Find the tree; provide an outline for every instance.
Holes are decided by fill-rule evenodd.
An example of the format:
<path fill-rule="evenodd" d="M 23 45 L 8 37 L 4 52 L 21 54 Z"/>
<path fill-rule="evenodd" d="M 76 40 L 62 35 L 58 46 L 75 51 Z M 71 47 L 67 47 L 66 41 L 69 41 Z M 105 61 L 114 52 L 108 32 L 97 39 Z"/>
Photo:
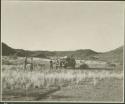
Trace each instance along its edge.
<path fill-rule="evenodd" d="M 68 57 L 66 58 L 65 67 L 68 68 L 66 67 L 75 68 L 76 63 L 75 59 L 71 56 L 72 57 Z"/>

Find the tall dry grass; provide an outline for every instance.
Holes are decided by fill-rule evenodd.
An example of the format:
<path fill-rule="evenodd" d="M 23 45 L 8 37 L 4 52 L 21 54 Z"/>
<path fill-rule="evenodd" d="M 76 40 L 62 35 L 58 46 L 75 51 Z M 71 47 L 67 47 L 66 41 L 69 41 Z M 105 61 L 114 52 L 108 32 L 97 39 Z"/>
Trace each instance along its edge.
<path fill-rule="evenodd" d="M 32 71 L 27 71 L 21 70 L 22 66 L 15 66 L 7 68 L 7 65 L 2 72 L 2 83 L 3 89 L 22 89 L 39 88 L 44 88 L 52 86 L 63 86 L 65 84 L 74 84 L 74 85 L 78 84 L 87 80 L 94 85 L 96 85 L 100 79 L 101 80 L 107 78 L 114 78 L 121 79 L 123 78 L 123 74 L 121 73 L 117 73 L 113 71 L 97 70 L 70 70 L 66 69 L 54 70 L 50 70 L 48 69 L 40 71 L 39 70 L 35 70 L 31 72 Z"/>
<path fill-rule="evenodd" d="M 8 57 L 2 57 L 2 85 L 3 89 L 22 89 L 39 88 L 44 88 L 54 86 L 62 86 L 66 84 L 66 85 L 73 84 L 71 85 L 76 85 L 82 82 L 84 83 L 84 81 L 88 81 L 88 83 L 93 83 L 91 84 L 96 85 L 99 81 L 100 80 L 107 78 L 113 78 L 122 79 L 123 77 L 123 73 L 116 73 L 115 71 L 97 70 L 72 70 L 67 69 L 53 70 L 49 70 L 49 66 L 48 66 L 49 61 L 47 60 L 40 59 L 34 58 L 36 64 L 37 63 L 45 63 L 47 67 L 46 68 L 45 70 L 41 69 L 40 67 L 36 67 L 31 73 L 28 68 L 25 72 L 23 69 L 24 67 L 23 62 L 24 64 L 24 58 L 18 57 L 17 59 L 13 59 Z"/>

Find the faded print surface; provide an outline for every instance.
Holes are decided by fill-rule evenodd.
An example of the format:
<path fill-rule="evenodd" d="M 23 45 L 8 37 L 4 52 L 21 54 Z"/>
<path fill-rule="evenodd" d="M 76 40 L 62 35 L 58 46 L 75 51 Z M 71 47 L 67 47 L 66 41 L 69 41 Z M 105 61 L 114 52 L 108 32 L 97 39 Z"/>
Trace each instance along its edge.
<path fill-rule="evenodd" d="M 2 25 L 2 80 L 2 100 L 5 101 L 62 101 L 101 102 L 123 102 L 123 82 L 124 78 L 123 59 L 124 35 L 124 2 L 49 2 L 13 1 L 2 1 L 2 15 L 1 19 Z"/>

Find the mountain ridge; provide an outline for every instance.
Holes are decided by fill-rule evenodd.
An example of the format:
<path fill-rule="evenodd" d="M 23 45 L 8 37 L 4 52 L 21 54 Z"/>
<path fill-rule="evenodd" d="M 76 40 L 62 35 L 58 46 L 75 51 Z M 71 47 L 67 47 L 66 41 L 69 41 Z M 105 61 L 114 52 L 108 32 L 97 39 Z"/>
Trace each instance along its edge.
<path fill-rule="evenodd" d="M 51 56 L 56 55 L 58 56 L 62 56 L 66 55 L 75 54 L 77 53 L 80 54 L 84 52 L 86 54 L 94 54 L 98 53 L 90 49 L 81 49 L 73 51 L 35 51 L 20 49 L 16 49 L 12 48 L 6 44 L 7 43 L 2 42 L 2 55 L 11 55 L 16 53 L 17 55 L 22 56 L 28 55 L 31 56 L 36 56 L 32 53 L 35 53 L 37 57 L 37 53 L 38 54 L 44 53 L 42 54 L 48 53 L 50 57 Z M 7 49 L 8 52 L 6 52 Z M 19 54 L 22 53 L 22 55 Z"/>
<path fill-rule="evenodd" d="M 16 49 L 12 48 L 6 44 L 2 42 L 2 56 L 7 56 L 17 54 L 15 55 L 23 57 L 26 56 L 32 57 L 31 56 L 35 57 L 44 58 L 48 58 L 58 56 L 62 57 L 65 56 L 69 56 L 73 55 L 76 59 L 96 59 L 109 61 L 113 61 L 122 63 L 123 61 L 123 46 L 121 46 L 113 50 L 106 52 L 97 52 L 90 49 L 81 49 L 73 51 L 32 51 L 20 49 Z"/>

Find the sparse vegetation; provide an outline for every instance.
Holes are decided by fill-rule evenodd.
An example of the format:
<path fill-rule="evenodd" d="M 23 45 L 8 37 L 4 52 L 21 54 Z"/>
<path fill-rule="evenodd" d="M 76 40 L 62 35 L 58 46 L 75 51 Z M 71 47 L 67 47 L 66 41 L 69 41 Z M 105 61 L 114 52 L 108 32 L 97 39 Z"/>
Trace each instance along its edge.
<path fill-rule="evenodd" d="M 48 70 L 40 71 L 33 71 L 33 72 L 21 70 L 20 71 L 21 67 L 18 68 L 20 68 L 19 70 L 15 70 L 15 67 L 11 67 L 11 69 L 7 70 L 3 70 L 2 75 L 3 89 L 15 89 L 36 88 L 45 88 L 51 86 L 60 86 L 66 83 L 69 84 L 77 84 L 81 82 L 81 81 L 85 82 L 84 81 L 89 79 L 90 80 L 95 84 L 96 83 L 92 81 L 94 81 L 99 82 L 97 81 L 103 79 L 108 78 L 114 78 L 121 79 L 123 78 L 123 74 L 122 73 L 118 74 L 114 72 L 106 71 L 97 71 L 79 70 L 62 70 L 52 71 Z M 94 79 L 96 80 L 93 80 Z"/>
<path fill-rule="evenodd" d="M 27 67 L 25 71 L 24 68 L 24 57 L 19 57 L 18 55 L 20 54 L 25 55 L 22 53 L 15 54 L 8 56 L 3 56 L 2 59 L 2 82 L 3 96 L 5 97 L 6 95 L 9 96 L 11 95 L 16 96 L 18 91 L 18 94 L 19 95 L 20 95 L 26 91 L 30 94 L 27 96 L 31 96 L 30 92 L 32 92 L 31 89 L 34 90 L 35 95 L 37 95 L 40 89 L 40 92 L 42 88 L 43 92 L 45 89 L 49 89 L 52 90 L 51 87 L 56 87 L 60 89 L 65 87 L 67 88 L 77 86 L 83 86 L 84 82 L 89 88 L 90 86 L 93 87 L 98 86 L 100 82 L 106 81 L 111 79 L 116 80 L 123 80 L 123 65 L 121 60 L 120 63 L 115 60 L 115 62 L 110 60 L 110 59 L 106 57 L 101 54 L 94 53 L 95 57 L 97 54 L 98 58 L 90 61 L 89 57 L 87 53 L 87 59 L 89 59 L 85 61 L 83 60 L 77 60 L 78 62 L 76 66 L 78 67 L 75 69 L 69 68 L 71 69 L 54 69 L 50 70 L 49 68 L 49 64 L 48 55 L 49 53 L 44 52 L 44 54 L 40 52 L 38 52 L 33 54 L 38 55 L 43 55 L 41 56 L 47 59 L 39 58 L 34 58 L 34 64 L 36 64 L 36 65 L 33 71 L 30 71 L 30 66 L 27 65 Z M 113 67 L 114 70 L 98 70 L 95 68 L 103 67 L 105 68 L 107 66 Z M 45 69 L 41 68 L 42 67 L 38 64 L 46 64 Z M 49 55 L 50 56 L 51 56 L 55 55 L 55 52 Z M 14 93 L 10 91 L 17 91 L 17 92 Z M 112 58 L 116 56 L 114 55 L 110 57 Z M 100 59 L 104 59 L 104 61 L 100 61 Z M 85 70 L 89 68 L 90 68 L 92 69 L 90 70 Z M 93 56 L 92 51 L 90 56 Z M 8 95 L 9 91 L 12 94 Z M 80 50 L 80 55 L 82 51 L 83 52 L 84 51 Z M 36 89 L 38 89 L 37 91 L 37 93 L 35 93 Z M 103 89 L 103 86 L 101 86 L 101 89 Z M 9 98 L 12 100 L 15 98 Z M 77 53 L 79 54 L 79 50 Z M 109 59 L 108 61 L 105 60 Z M 32 53 L 31 51 L 30 55 Z M 27 61 L 30 62 L 30 60 Z M 93 68 L 94 66 L 94 69 L 91 68 Z M 107 84 L 110 82 L 106 83 Z M 123 85 L 118 85 L 121 86 Z M 53 90 L 56 91 L 58 90 Z"/>
<path fill-rule="evenodd" d="M 6 89 L 11 89 L 24 88 L 22 89 L 29 88 L 42 88 L 50 86 L 54 86 L 55 85 L 60 86 L 66 83 L 70 84 L 74 83 L 77 84 L 81 81 L 83 81 L 87 79 L 91 79 L 93 81 L 92 79 L 96 79 L 97 81 L 104 78 L 108 78 L 112 77 L 117 78 L 121 78 L 123 77 L 122 73 L 118 74 L 113 71 L 104 71 L 106 70 L 99 71 L 85 70 L 81 70 L 75 69 L 77 70 L 67 69 L 62 69 L 54 70 L 56 69 L 51 70 L 47 69 L 44 70 L 37 67 L 36 68 L 38 69 L 33 69 L 35 70 L 31 72 L 28 68 L 27 68 L 26 72 L 23 68 L 23 64 L 20 64 L 19 63 L 22 59 L 22 63 L 23 63 L 23 59 L 18 58 L 16 61 L 12 60 L 7 61 L 12 65 L 8 65 L 8 63 L 2 62 L 7 65 L 3 65 L 2 68 L 2 76 L 3 88 Z M 85 69 L 89 67 L 86 64 L 82 64 L 80 67 Z M 5 59 L 7 60 L 7 56 Z M 12 64 L 15 63 L 16 65 Z"/>

